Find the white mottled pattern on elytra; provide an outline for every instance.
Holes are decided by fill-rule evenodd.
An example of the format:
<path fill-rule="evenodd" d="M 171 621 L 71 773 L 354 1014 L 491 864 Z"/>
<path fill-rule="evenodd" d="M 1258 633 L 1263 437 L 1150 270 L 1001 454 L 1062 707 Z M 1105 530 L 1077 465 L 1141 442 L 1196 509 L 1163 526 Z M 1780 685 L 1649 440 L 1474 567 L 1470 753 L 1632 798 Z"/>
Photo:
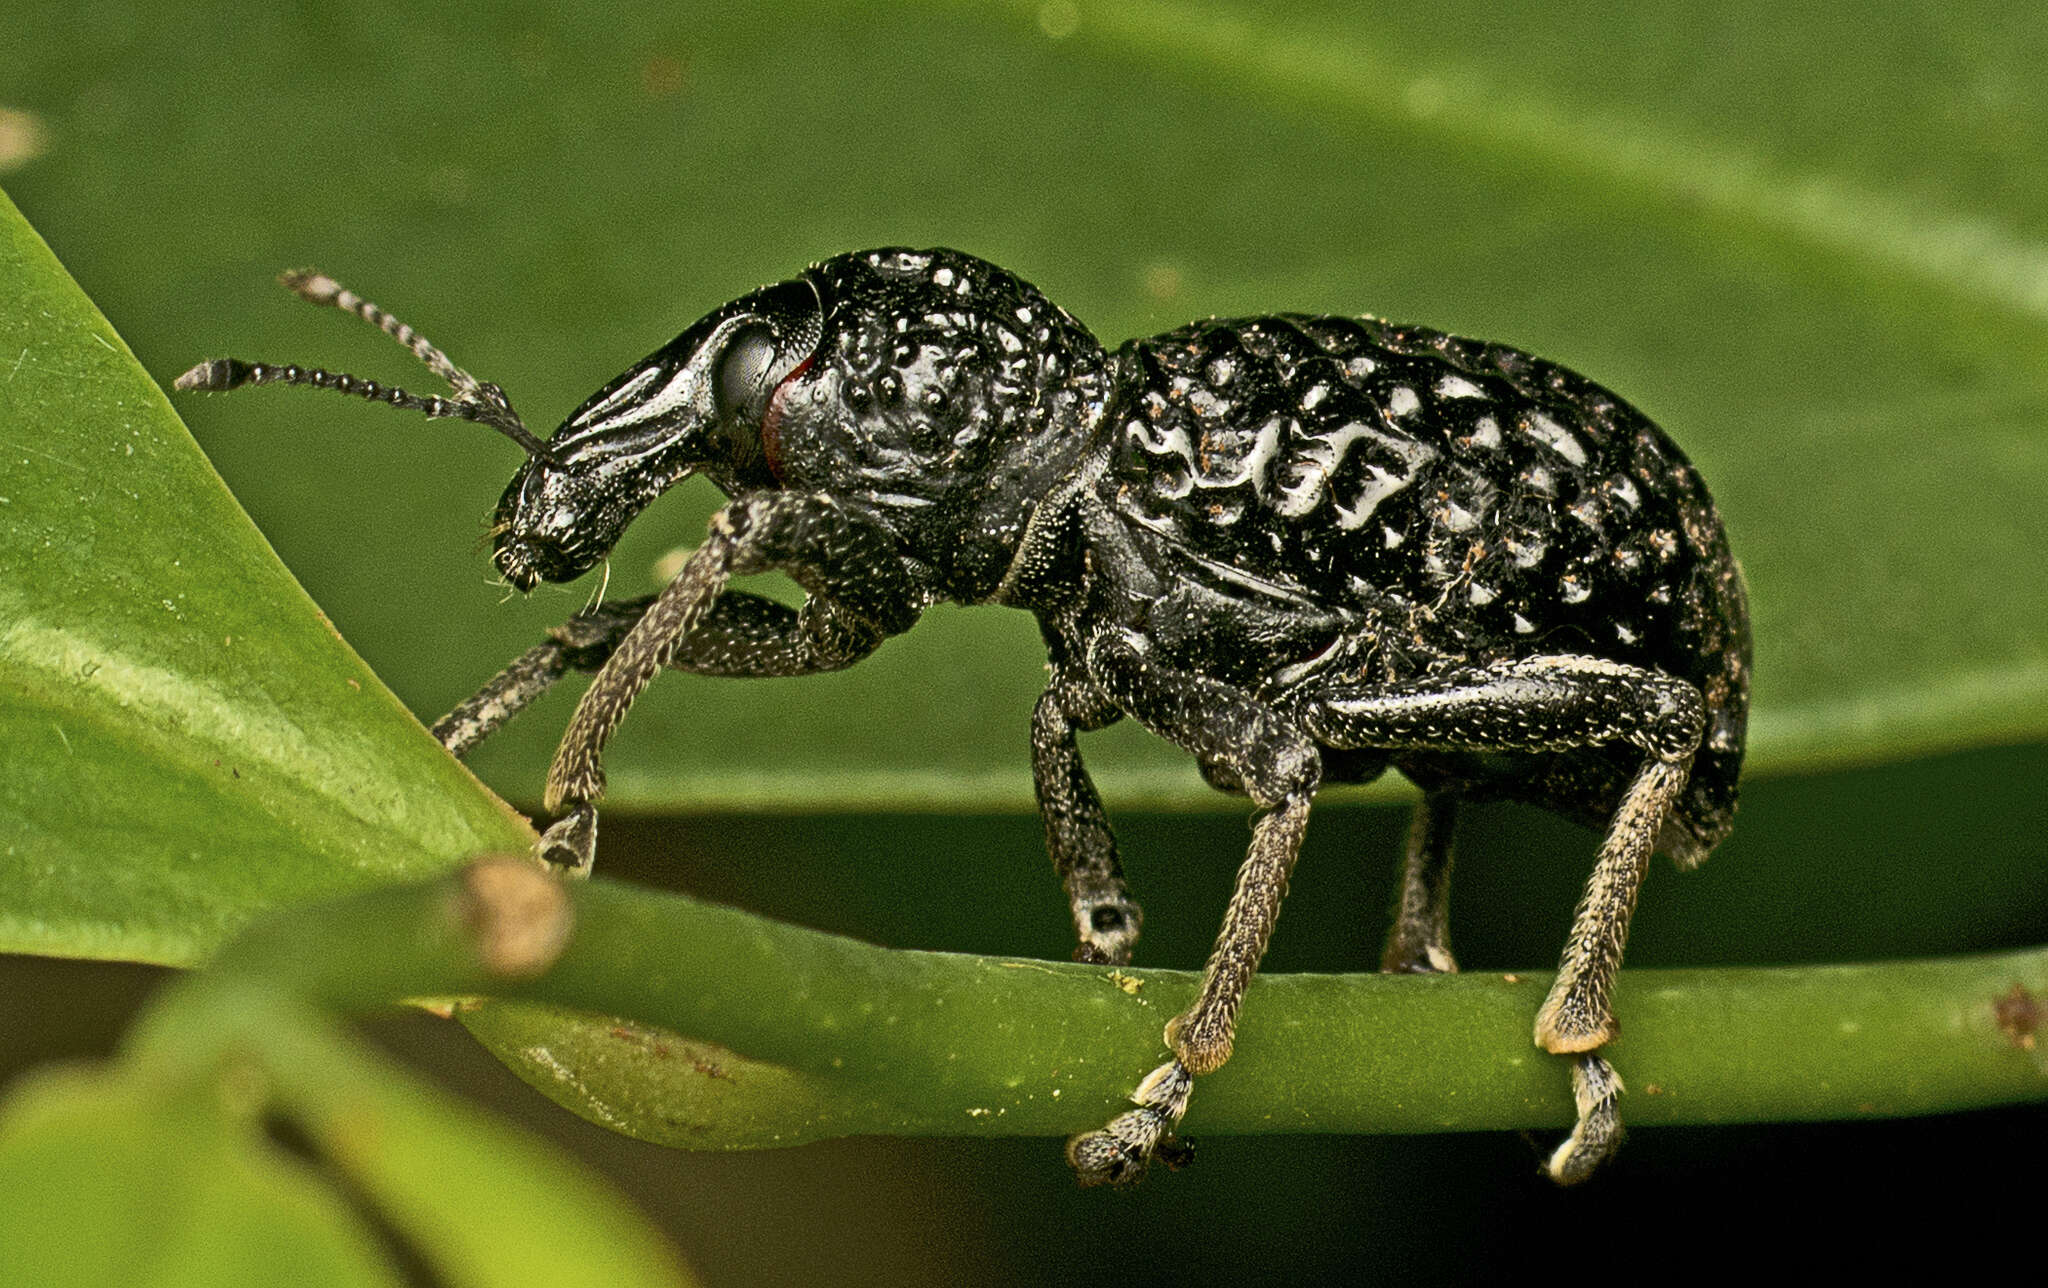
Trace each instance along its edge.
<path fill-rule="evenodd" d="M 1340 525 L 1349 530 L 1364 525 L 1379 502 L 1411 482 L 1417 471 L 1436 455 L 1434 448 L 1389 434 L 1363 421 L 1348 421 L 1323 436 L 1307 438 L 1292 454 L 1280 473 L 1294 476 L 1279 483 L 1275 511 L 1284 517 L 1298 517 L 1312 511 L 1322 499 L 1333 476 L 1355 443 L 1364 441 L 1384 449 L 1400 462 L 1400 473 L 1391 472 L 1377 464 L 1367 466 L 1371 476 L 1351 507 L 1335 506 Z"/>
<path fill-rule="evenodd" d="M 1283 440 L 1291 430 L 1298 431 L 1298 422 L 1274 415 L 1262 423 L 1250 447 L 1231 464 L 1235 467 L 1226 472 L 1214 468 L 1205 436 L 1203 460 L 1206 468 L 1194 480 L 1203 489 L 1228 489 L 1250 482 L 1256 494 L 1263 497 L 1269 489 L 1269 471 Z M 1185 443 L 1185 436 L 1177 426 L 1168 437 L 1169 441 L 1176 435 Z"/>
<path fill-rule="evenodd" d="M 1548 446 L 1574 466 L 1584 466 L 1588 459 L 1584 446 L 1563 426 L 1544 413 L 1534 412 L 1528 416 L 1523 428 L 1529 436 Z"/>
<path fill-rule="evenodd" d="M 1154 455 L 1170 454 L 1176 456 L 1191 472 L 1195 465 L 1193 446 L 1184 428 L 1177 424 L 1171 424 L 1161 427 L 1143 418 L 1134 418 L 1127 423 L 1126 432 L 1130 439 L 1143 450 Z"/>
<path fill-rule="evenodd" d="M 1357 495 L 1351 507 L 1333 502 L 1340 527 L 1347 530 L 1356 529 L 1369 520 L 1381 502 L 1408 486 L 1421 466 L 1436 454 L 1433 450 L 1421 444 L 1403 442 L 1398 450 L 1404 458 L 1404 470 L 1396 474 L 1377 464 L 1368 466 L 1370 476 Z"/>
<path fill-rule="evenodd" d="M 1459 375 L 1447 375 L 1438 383 L 1436 391 L 1440 398 L 1481 398 L 1486 396 L 1480 386 Z"/>
<path fill-rule="evenodd" d="M 1445 502 L 1440 514 L 1441 522 L 1449 531 L 1456 532 L 1470 531 L 1478 526 L 1478 517 L 1469 510 L 1454 501 Z"/>
<path fill-rule="evenodd" d="M 1151 486 L 1156 494 L 1166 499 L 1177 500 L 1188 495 L 1193 490 L 1195 466 L 1193 447 L 1184 429 L 1178 425 L 1170 425 L 1160 428 L 1141 418 L 1132 418 L 1126 425 L 1126 438 L 1150 455 L 1173 457 L 1180 467 L 1173 470 L 1155 472 Z"/>
<path fill-rule="evenodd" d="M 1261 426 L 1251 450 L 1245 456 L 1240 474 L 1229 482 L 1233 484 L 1249 479 L 1257 493 L 1264 495 L 1268 488 L 1271 466 L 1285 434 L 1296 427 L 1296 423 L 1277 416 L 1270 417 Z"/>
<path fill-rule="evenodd" d="M 1516 567 L 1525 569 L 1533 567 L 1540 562 L 1547 550 L 1547 542 L 1535 541 L 1525 545 L 1510 539 L 1505 544 L 1513 563 Z"/>

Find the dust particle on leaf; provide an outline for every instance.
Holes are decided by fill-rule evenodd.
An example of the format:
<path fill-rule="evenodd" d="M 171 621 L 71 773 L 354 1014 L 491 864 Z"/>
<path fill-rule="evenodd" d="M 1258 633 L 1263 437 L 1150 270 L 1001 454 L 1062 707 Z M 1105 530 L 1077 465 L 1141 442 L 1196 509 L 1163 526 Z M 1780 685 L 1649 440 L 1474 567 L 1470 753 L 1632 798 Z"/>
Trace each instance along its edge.
<path fill-rule="evenodd" d="M 2022 1050 L 2033 1050 L 2036 1044 L 2035 1035 L 2043 1017 L 2043 1007 L 2040 1001 L 2023 986 L 2016 982 L 2008 993 L 1994 1001 L 1993 1006 L 1998 1026 L 2012 1044 Z"/>

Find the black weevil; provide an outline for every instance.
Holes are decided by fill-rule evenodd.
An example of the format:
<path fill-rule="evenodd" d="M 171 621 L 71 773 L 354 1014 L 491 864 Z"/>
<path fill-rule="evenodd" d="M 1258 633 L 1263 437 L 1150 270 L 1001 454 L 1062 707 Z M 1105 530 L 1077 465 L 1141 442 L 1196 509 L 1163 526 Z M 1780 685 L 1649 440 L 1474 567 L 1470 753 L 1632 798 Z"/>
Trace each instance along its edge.
<path fill-rule="evenodd" d="M 1448 972 L 1447 895 L 1456 807 L 1465 800 L 1518 799 L 1607 830 L 1535 1033 L 1538 1045 L 1572 1058 L 1578 1125 L 1547 1166 L 1563 1182 L 1585 1177 L 1617 1144 L 1619 1079 L 1597 1051 L 1616 1031 L 1609 998 L 1640 881 L 1653 850 L 1694 866 L 1729 832 L 1744 742 L 1751 652 L 1742 582 L 1708 491 L 1678 448 L 1636 409 L 1584 377 L 1514 349 L 1373 319 L 1291 315 L 1204 321 L 1112 351 L 1016 275 L 958 251 L 890 249 L 842 255 L 717 309 L 594 395 L 545 442 L 528 432 L 499 388 L 475 380 L 397 319 L 317 273 L 285 276 L 294 291 L 380 325 L 452 385 L 452 399 L 425 397 L 317 369 L 213 359 L 179 378 L 180 390 L 304 383 L 498 428 L 528 453 L 497 508 L 494 561 L 515 588 L 575 578 L 598 563 L 649 500 L 696 472 L 733 498 L 665 591 L 576 616 L 434 727 L 460 756 L 571 670 L 595 671 L 547 777 L 545 858 L 580 873 L 594 857 L 601 749 L 643 686 L 664 666 L 717 676 L 788 676 L 850 666 L 939 600 L 1014 605 L 1039 617 L 1052 675 L 1031 719 L 1032 768 L 1051 854 L 1070 901 L 1082 961 L 1126 963 L 1141 923 L 1075 735 L 1129 717 L 1191 753 L 1210 784 L 1249 796 L 1262 812 L 1196 1003 L 1166 1031 L 1172 1055 L 1131 1094 L 1136 1107 L 1067 1146 L 1082 1180 L 1124 1182 L 1185 1149 L 1173 1136 L 1194 1079 L 1228 1059 L 1240 1001 L 1268 942 L 1318 785 L 1399 771 L 1422 788 L 1383 969 Z M 800 609 L 724 588 L 729 576 L 775 569 L 809 592 Z"/>

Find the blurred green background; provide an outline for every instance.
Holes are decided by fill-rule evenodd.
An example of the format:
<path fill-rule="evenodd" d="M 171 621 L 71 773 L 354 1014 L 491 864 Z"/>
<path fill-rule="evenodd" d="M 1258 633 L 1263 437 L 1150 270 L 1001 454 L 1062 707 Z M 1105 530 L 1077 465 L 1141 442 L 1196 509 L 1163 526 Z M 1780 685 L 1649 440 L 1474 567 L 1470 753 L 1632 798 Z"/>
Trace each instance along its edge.
<path fill-rule="evenodd" d="M 317 264 L 414 323 L 543 426 L 710 307 L 834 252 L 874 244 L 955 244 L 1023 273 L 1111 342 L 1213 312 L 1370 311 L 1515 343 L 1582 369 L 1639 404 L 1687 446 L 1718 495 L 1751 584 L 1759 638 L 1755 768 L 1736 835 L 1699 874 L 1651 878 L 1630 951 L 1634 964 L 1707 965 L 1927 955 L 2047 941 L 2048 579 L 2037 496 L 2048 473 L 2048 23 L 1996 6 L 1593 5 L 757 4 L 751 6 L 0 3 L 0 181 L 159 380 L 213 354 L 317 363 L 422 387 L 428 381 L 384 340 L 276 289 L 278 268 Z M 1991 1221 L 2014 1202 L 1990 1164 L 2048 1123 L 2034 1108 L 1916 1123 L 1640 1133 L 1613 1172 L 1580 1192 L 1550 1192 L 1519 1139 L 1210 1139 L 1199 1167 L 1128 1195 L 1074 1192 L 1052 1142 L 846 1142 L 775 1155 L 681 1156 L 607 1136 L 552 1111 L 436 1024 L 408 1017 L 377 1032 L 598 1159 L 673 1231 L 711 1283 L 1164 1281 L 1511 1273 L 1576 1229 L 1621 1253 L 1668 1244 L 1675 1223 L 1808 1228 L 1821 1211 L 1926 1221 L 1934 1193 Z M 605 869 L 892 945 L 1065 956 L 1070 935 L 1029 806 L 1023 735 L 1043 656 L 1024 614 L 942 609 L 852 673 L 768 686 L 663 679 L 617 740 Z M 416 711 L 431 719 L 588 598 L 583 585 L 506 603 L 476 545 L 516 453 L 493 435 L 308 394 L 267 391 L 177 404 L 226 480 L 340 630 Z M 1199 966 L 1246 831 L 1170 749 L 1121 728 L 1088 740 L 1148 915 L 1143 961 Z M 1456 944 L 1468 970 L 1545 966 L 1555 957 L 1594 839 L 1529 811 L 1480 810 L 1462 853 Z M 1320 810 L 1269 967 L 1362 970 L 1375 962 L 1403 813 L 1352 799 Z M 108 1045 L 150 972 L 10 959 L 0 980 L 0 1072 Z M 612 560 L 610 595 L 642 594 L 718 500 L 696 484 L 653 507 Z M 531 802 L 571 699 L 560 695 L 490 745 L 478 768 L 509 799 Z"/>

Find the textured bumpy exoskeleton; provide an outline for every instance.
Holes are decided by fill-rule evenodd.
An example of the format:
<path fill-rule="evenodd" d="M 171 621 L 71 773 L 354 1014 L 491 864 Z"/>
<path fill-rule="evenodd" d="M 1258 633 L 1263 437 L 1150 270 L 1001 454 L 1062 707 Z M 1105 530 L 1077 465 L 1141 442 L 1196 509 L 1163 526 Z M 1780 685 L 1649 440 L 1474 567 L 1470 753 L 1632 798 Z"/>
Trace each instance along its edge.
<path fill-rule="evenodd" d="M 1141 920 L 1075 736 L 1128 717 L 1188 751 L 1212 785 L 1249 796 L 1261 813 L 1196 1003 L 1166 1029 L 1170 1058 L 1139 1083 L 1132 1110 L 1068 1143 L 1083 1180 L 1123 1182 L 1185 1151 L 1173 1137 L 1194 1081 L 1229 1058 L 1238 1009 L 1269 939 L 1318 785 L 1400 771 L 1422 788 L 1383 969 L 1450 972 L 1447 894 L 1457 804 L 1486 798 L 1526 801 L 1606 830 L 1556 981 L 1534 1022 L 1537 1044 L 1572 1059 L 1579 1123 L 1548 1164 L 1560 1181 L 1584 1177 L 1619 1141 L 1618 1077 L 1597 1051 L 1617 1029 L 1609 1000 L 1637 890 L 1653 850 L 1696 865 L 1730 829 L 1748 705 L 1749 642 L 1743 588 L 1710 496 L 1677 446 L 1622 399 L 1568 371 L 1513 349 L 1370 319 L 1283 315 L 1202 322 L 1108 352 L 1076 321 L 1015 275 L 960 252 L 888 249 L 839 256 L 716 310 L 593 396 L 545 442 L 526 431 L 499 388 L 474 380 L 404 325 L 322 275 L 288 275 L 293 290 L 379 324 L 451 384 L 454 398 L 424 398 L 318 369 L 212 360 L 179 380 L 189 390 L 274 382 L 317 385 L 498 428 L 529 454 L 498 505 L 494 562 L 519 590 L 584 574 L 655 495 L 699 472 L 733 498 L 666 590 L 575 617 L 434 727 L 461 755 L 571 670 L 595 671 L 547 778 L 545 858 L 580 873 L 594 858 L 601 749 L 639 692 L 662 667 L 723 676 L 790 676 L 850 666 L 939 600 L 1020 607 L 1040 618 L 1053 672 L 1029 724 L 1032 767 L 1052 858 L 1068 895 L 1083 961 L 1128 962 Z M 729 577 L 774 569 L 809 592 L 800 609 L 725 588 Z"/>

